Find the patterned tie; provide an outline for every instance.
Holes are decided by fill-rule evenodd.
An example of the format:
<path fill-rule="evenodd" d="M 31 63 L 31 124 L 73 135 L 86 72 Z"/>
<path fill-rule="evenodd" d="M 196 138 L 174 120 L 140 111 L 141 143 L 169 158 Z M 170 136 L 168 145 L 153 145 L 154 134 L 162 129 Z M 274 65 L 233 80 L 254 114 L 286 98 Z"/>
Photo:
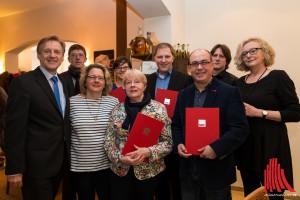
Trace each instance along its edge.
<path fill-rule="evenodd" d="M 55 76 L 54 75 L 51 79 L 53 83 L 54 94 L 60 111 L 62 114 L 62 109 L 60 99 L 58 84 L 58 78 Z"/>

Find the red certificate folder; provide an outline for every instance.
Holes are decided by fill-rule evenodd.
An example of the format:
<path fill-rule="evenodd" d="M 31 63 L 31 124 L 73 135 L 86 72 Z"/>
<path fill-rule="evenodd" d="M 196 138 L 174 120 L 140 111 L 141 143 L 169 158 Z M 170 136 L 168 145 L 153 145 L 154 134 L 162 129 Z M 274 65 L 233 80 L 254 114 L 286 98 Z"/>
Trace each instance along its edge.
<path fill-rule="evenodd" d="M 117 89 L 111 91 L 109 95 L 113 96 L 114 97 L 118 98 L 119 102 L 121 103 L 125 101 L 126 95 L 126 94 L 123 88 L 122 87 L 118 87 Z"/>
<path fill-rule="evenodd" d="M 122 155 L 124 155 L 130 152 L 135 151 L 134 145 L 138 146 L 139 147 L 148 147 L 157 144 L 158 139 L 161 133 L 165 123 L 156 119 L 150 117 L 146 115 L 139 113 L 138 114 L 132 128 L 130 132 L 127 140 L 122 151 Z"/>
<path fill-rule="evenodd" d="M 173 115 L 175 107 L 177 100 L 178 92 L 176 91 L 162 89 L 158 88 L 156 91 L 156 93 L 155 100 L 165 105 L 167 109 L 168 116 L 170 119 Z"/>
<path fill-rule="evenodd" d="M 186 108 L 186 124 L 185 141 L 185 145 L 188 152 L 194 155 L 199 155 L 198 150 L 203 147 L 211 143 L 219 138 L 220 131 L 219 128 L 219 108 Z"/>

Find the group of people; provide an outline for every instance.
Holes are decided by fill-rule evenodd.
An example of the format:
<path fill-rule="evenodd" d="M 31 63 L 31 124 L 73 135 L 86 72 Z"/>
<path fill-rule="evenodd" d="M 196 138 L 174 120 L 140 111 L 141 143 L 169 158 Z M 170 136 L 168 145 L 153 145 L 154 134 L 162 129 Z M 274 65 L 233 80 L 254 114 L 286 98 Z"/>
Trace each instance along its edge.
<path fill-rule="evenodd" d="M 111 75 L 105 65 L 93 64 L 85 67 L 86 57 L 85 48 L 78 44 L 71 46 L 67 54 L 70 64 L 68 71 L 58 75 L 57 70 L 62 63 L 65 51 L 65 44 L 56 35 L 40 39 L 37 49 L 40 66 L 34 70 L 15 78 L 9 90 L 5 120 L 5 152 L 7 161 L 6 172 L 8 181 L 21 188 L 24 200 L 54 199 L 62 178 L 63 199 L 95 199 L 95 192 L 99 199 L 127 199 L 186 200 L 227 200 L 232 199 L 230 185 L 236 181 L 236 166 L 240 170 L 243 183 L 245 196 L 264 184 L 264 171 L 271 158 L 277 158 L 289 184 L 293 187 L 292 162 L 285 122 L 298 122 L 300 118 L 300 107 L 294 83 L 283 70 L 271 70 L 276 53 L 267 42 L 259 38 L 251 38 L 244 41 L 239 45 L 234 59 L 238 69 L 249 73 L 245 76 L 238 78 L 226 71 L 232 59 L 230 50 L 226 45 L 218 44 L 209 51 L 202 49 L 196 49 L 190 54 L 188 68 L 191 76 L 172 70 L 175 54 L 173 47 L 167 43 L 160 43 L 154 48 L 153 57 L 158 69 L 154 74 L 146 75 L 131 66 L 130 60 L 123 56 L 118 57 L 113 64 L 114 82 L 111 82 Z M 188 152 L 185 145 L 186 119 L 186 109 L 192 107 L 219 108 L 220 138 L 199 150 L 199 155 L 193 155 Z M 122 151 L 139 112 L 165 123 L 156 144 L 150 147 L 136 146 L 133 152 L 122 155 Z M 169 119 L 165 105 L 154 100 L 158 88 L 179 91 L 173 117 Z M 118 99 L 109 95 L 110 91 L 122 86 L 126 93 L 126 100 L 120 104 Z M 283 199 L 283 191 L 273 191 L 276 197 Z"/>

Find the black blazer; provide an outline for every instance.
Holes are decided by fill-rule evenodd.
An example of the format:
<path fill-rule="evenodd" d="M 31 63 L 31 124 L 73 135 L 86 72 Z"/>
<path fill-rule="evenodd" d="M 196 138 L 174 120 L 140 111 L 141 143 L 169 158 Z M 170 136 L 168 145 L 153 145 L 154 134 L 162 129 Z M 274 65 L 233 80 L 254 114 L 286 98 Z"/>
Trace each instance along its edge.
<path fill-rule="evenodd" d="M 170 90 L 179 91 L 185 88 L 193 83 L 193 79 L 189 76 L 180 72 L 176 71 L 173 68 L 171 75 L 169 84 L 167 89 Z M 156 87 L 157 73 L 155 72 L 147 76 L 147 85 L 146 92 L 150 92 L 149 93 L 152 99 L 155 99 L 155 89 Z"/>
<path fill-rule="evenodd" d="M 29 177 L 34 178 L 45 178 L 57 175 L 63 164 L 64 152 L 64 141 L 66 141 L 68 152 L 70 147 L 69 112 L 69 101 L 66 97 L 66 104 L 65 117 L 63 118 L 59 110 L 54 94 L 48 81 L 40 69 L 36 68 L 35 70 L 24 74 L 15 78 L 12 83 L 9 92 L 7 111 L 5 139 L 6 159 L 7 159 L 6 174 L 9 175 L 24 173 Z M 68 97 L 64 81 L 60 78 L 63 84 L 65 96 Z"/>
<path fill-rule="evenodd" d="M 202 159 L 199 158 L 201 175 L 205 187 L 213 189 L 226 187 L 235 181 L 236 177 L 235 170 L 235 165 L 233 155 L 233 151 L 239 147 L 245 140 L 249 133 L 248 124 L 243 103 L 241 99 L 239 88 L 231 86 L 220 81 L 214 78 L 211 84 L 208 88 L 207 95 L 203 107 L 218 107 L 220 110 L 220 139 L 219 139 L 212 143 L 210 145 L 218 157 L 214 160 Z M 195 86 L 194 84 L 179 93 L 172 121 L 172 133 L 175 152 L 177 152 L 177 148 L 178 144 L 185 144 L 185 111 L 187 107 L 193 107 L 195 90 Z M 184 179 L 187 177 L 187 170 L 189 165 L 193 164 L 194 155 L 189 158 L 184 158 L 180 157 L 180 166 L 179 173 L 181 178 Z"/>
<path fill-rule="evenodd" d="M 72 76 L 69 71 L 69 70 L 66 71 L 60 74 L 60 77 L 65 80 L 67 90 L 69 95 L 69 98 L 75 95 L 78 95 L 75 92 L 75 85 L 74 85 Z"/>

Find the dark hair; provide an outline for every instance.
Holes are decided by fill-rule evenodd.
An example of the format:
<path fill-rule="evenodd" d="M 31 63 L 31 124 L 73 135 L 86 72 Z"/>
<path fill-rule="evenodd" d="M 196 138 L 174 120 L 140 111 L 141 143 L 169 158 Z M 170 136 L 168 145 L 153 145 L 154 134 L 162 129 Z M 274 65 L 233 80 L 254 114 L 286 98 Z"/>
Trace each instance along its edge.
<path fill-rule="evenodd" d="M 86 86 L 86 80 L 90 70 L 94 68 L 96 68 L 102 70 L 104 76 L 105 82 L 105 86 L 102 92 L 103 97 L 104 96 L 107 96 L 109 93 L 111 89 L 112 82 L 110 80 L 110 75 L 108 71 L 107 72 L 106 67 L 101 64 L 97 63 L 98 64 L 91 64 L 86 67 L 82 68 L 81 72 L 80 81 L 80 92 L 85 95 L 86 95 L 87 91 Z"/>
<path fill-rule="evenodd" d="M 130 61 L 127 57 L 123 56 L 119 56 L 114 62 L 113 65 L 113 69 L 115 69 L 124 64 L 127 63 L 130 69 L 132 68 L 132 65 Z"/>
<path fill-rule="evenodd" d="M 167 48 L 169 48 L 171 52 L 171 53 L 173 56 L 174 58 L 175 56 L 175 51 L 172 45 L 168 43 L 160 43 L 156 46 L 155 47 L 153 51 L 153 57 L 155 57 L 157 53 L 158 49 Z"/>
<path fill-rule="evenodd" d="M 62 47 L 62 55 L 64 55 L 65 51 L 65 43 L 61 40 L 60 40 L 58 36 L 53 35 L 53 36 L 46 37 L 41 39 L 38 43 L 37 48 L 37 54 L 39 54 L 40 56 L 41 52 L 41 46 L 47 42 L 50 41 L 56 41 L 60 43 Z"/>
<path fill-rule="evenodd" d="M 229 48 L 227 48 L 229 47 L 223 44 L 219 44 L 215 45 L 212 49 L 211 52 L 210 52 L 212 56 L 213 56 L 213 55 L 218 48 L 220 48 L 226 59 L 226 61 L 225 70 L 229 68 L 229 64 L 230 64 L 232 58 L 231 56 L 231 52 Z"/>
<path fill-rule="evenodd" d="M 70 56 L 72 51 L 77 50 L 81 50 L 85 53 L 84 54 L 86 58 L 86 51 L 84 47 L 78 44 L 72 44 L 74 45 L 70 46 L 68 53 L 68 56 Z"/>

